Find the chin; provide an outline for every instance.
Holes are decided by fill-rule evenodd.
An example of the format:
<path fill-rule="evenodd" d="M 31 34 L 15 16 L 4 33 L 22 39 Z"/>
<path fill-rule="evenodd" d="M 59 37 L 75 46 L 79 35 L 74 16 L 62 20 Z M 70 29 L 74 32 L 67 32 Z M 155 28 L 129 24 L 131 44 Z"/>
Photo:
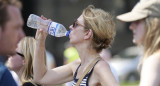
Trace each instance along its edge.
<path fill-rule="evenodd" d="M 133 43 L 137 45 L 140 45 L 142 43 L 140 41 L 134 40 L 133 39 Z"/>
<path fill-rule="evenodd" d="M 133 43 L 136 44 L 137 44 L 136 40 L 132 40 Z"/>
<path fill-rule="evenodd" d="M 9 63 L 5 65 L 7 66 L 9 70 L 13 70 L 13 66 L 12 68 L 11 64 L 10 65 Z"/>
<path fill-rule="evenodd" d="M 70 43 L 73 44 L 73 42 L 70 38 Z"/>
<path fill-rule="evenodd" d="M 70 44 L 73 45 L 74 45 L 74 43 L 70 41 Z"/>

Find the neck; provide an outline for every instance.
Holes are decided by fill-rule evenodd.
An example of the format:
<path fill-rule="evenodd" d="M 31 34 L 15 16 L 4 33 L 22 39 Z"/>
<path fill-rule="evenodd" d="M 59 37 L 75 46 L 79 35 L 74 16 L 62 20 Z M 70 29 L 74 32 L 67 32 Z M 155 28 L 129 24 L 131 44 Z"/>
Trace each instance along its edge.
<path fill-rule="evenodd" d="M 96 58 L 99 57 L 99 53 L 98 53 L 93 49 L 91 47 L 87 47 L 91 45 L 87 45 L 87 43 L 85 43 L 80 45 L 75 46 L 79 54 L 79 56 L 81 60 L 81 67 L 83 65 L 87 65 L 88 64 Z"/>
<path fill-rule="evenodd" d="M 17 75 L 19 79 L 19 83 L 21 84 L 22 83 L 22 79 L 21 78 L 24 70 L 23 66 L 22 68 L 18 70 L 14 70 L 14 71 Z"/>

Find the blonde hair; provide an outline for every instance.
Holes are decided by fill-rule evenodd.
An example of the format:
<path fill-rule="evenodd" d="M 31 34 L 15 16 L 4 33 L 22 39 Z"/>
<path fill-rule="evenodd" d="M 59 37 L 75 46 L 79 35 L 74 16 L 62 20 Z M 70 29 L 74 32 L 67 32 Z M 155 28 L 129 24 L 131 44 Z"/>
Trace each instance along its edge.
<path fill-rule="evenodd" d="M 158 50 L 160 49 L 160 19 L 155 17 L 149 17 L 145 19 L 145 24 L 146 28 L 145 26 L 146 31 L 144 41 L 143 48 L 144 46 L 144 52 L 143 57 L 140 62 L 141 65 L 145 59 L 146 59 Z"/>
<path fill-rule="evenodd" d="M 85 29 L 86 30 L 87 30 L 91 29 L 93 32 L 92 36 L 91 37 L 92 41 L 91 39 L 91 44 L 92 48 L 96 50 L 98 53 L 102 51 L 102 49 L 104 49 L 110 47 L 111 43 L 113 40 L 116 32 L 115 29 L 115 25 L 112 18 L 110 14 L 101 9 L 96 8 L 92 5 L 90 5 L 85 9 L 83 10 L 82 14 L 84 19 Z"/>
<path fill-rule="evenodd" d="M 21 51 L 24 56 L 25 62 L 24 70 L 21 77 L 22 83 L 33 79 L 33 61 L 35 46 L 35 39 L 32 37 L 27 37 L 23 38 L 20 42 L 20 47 Z"/>

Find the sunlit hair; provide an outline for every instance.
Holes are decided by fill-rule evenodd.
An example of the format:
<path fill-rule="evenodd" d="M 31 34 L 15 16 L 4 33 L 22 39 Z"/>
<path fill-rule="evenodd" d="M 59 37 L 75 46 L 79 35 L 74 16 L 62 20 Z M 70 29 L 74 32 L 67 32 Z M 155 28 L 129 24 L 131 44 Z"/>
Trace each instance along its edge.
<path fill-rule="evenodd" d="M 145 26 L 146 31 L 143 45 L 144 49 L 144 52 L 143 57 L 140 62 L 139 64 L 142 64 L 145 59 L 146 59 L 154 53 L 160 49 L 160 19 L 158 18 L 153 17 L 149 17 L 145 19 L 145 24 L 146 28 Z"/>
<path fill-rule="evenodd" d="M 35 39 L 32 37 L 26 37 L 22 39 L 19 44 L 20 46 L 21 51 L 25 58 L 24 57 L 25 61 L 24 71 L 23 71 L 21 79 L 23 83 L 24 82 L 30 80 L 32 80 L 33 76 L 33 61 L 35 46 Z"/>
<path fill-rule="evenodd" d="M 91 37 L 91 42 L 92 40 L 91 44 L 92 48 L 96 50 L 98 53 L 102 51 L 102 49 L 104 49 L 110 47 L 111 44 L 114 38 L 116 32 L 115 31 L 115 25 L 112 18 L 110 14 L 101 9 L 96 8 L 92 5 L 90 5 L 85 9 L 84 9 L 82 13 L 84 20 L 85 29 L 86 31 L 90 29 L 94 32 L 93 33 Z"/>

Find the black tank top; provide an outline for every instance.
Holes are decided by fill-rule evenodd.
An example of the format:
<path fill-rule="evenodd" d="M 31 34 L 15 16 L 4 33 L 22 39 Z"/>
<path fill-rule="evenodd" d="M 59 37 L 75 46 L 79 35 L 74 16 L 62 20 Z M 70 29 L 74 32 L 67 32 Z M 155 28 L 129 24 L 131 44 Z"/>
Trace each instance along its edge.
<path fill-rule="evenodd" d="M 93 70 L 95 65 L 96 65 L 99 60 L 98 60 L 90 70 L 85 76 L 82 80 L 79 86 L 88 86 L 88 80 Z M 81 65 L 81 63 L 76 70 L 75 74 L 74 75 L 74 80 L 72 84 L 72 86 L 75 86 L 78 81 L 78 79 L 76 78 L 78 70 Z"/>

